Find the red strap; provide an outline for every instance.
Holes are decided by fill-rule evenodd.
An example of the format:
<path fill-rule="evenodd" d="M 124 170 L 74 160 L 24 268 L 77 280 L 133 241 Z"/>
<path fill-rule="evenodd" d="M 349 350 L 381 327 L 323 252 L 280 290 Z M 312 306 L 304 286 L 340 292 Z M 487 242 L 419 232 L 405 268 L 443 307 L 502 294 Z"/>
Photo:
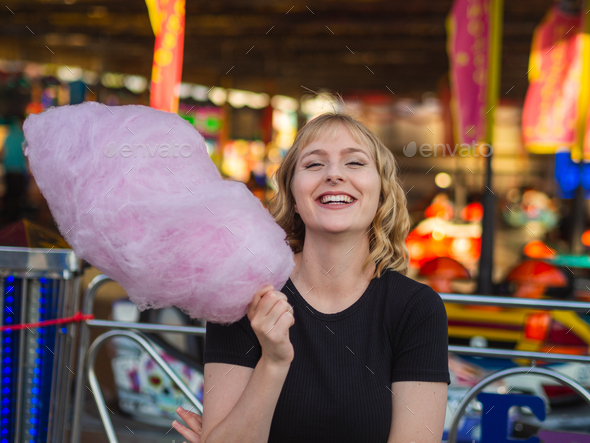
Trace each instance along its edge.
<path fill-rule="evenodd" d="M 87 315 L 82 314 L 79 310 L 74 316 L 58 319 L 49 320 L 33 323 L 1 326 L 0 331 L 11 330 L 22 330 L 20 329 L 39 327 L 70 323 L 83 321 L 94 318 L 94 315 L 91 314 Z"/>

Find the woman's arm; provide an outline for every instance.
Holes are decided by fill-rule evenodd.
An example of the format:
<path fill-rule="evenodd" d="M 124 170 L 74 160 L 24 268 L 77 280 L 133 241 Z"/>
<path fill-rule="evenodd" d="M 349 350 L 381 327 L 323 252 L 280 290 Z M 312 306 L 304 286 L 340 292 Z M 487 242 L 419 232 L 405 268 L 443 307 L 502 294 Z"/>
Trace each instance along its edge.
<path fill-rule="evenodd" d="M 390 433 L 387 443 L 406 443 L 410 442 L 421 443 L 441 443 L 447 402 L 447 394 L 448 386 L 446 382 L 413 382 L 392 382 L 392 417 Z"/>
<path fill-rule="evenodd" d="M 194 422 L 192 431 L 176 424 L 175 428 L 192 443 L 217 442 L 230 443 L 234 442 L 255 443 L 266 443 L 269 437 L 271 424 L 277 402 L 294 357 L 294 350 L 289 338 L 289 329 L 295 322 L 291 307 L 285 295 L 273 289 L 272 285 L 268 285 L 256 293 L 248 307 L 248 319 L 261 348 L 261 354 L 254 369 L 237 364 L 207 362 L 204 371 L 204 392 L 202 430 L 199 423 Z M 215 336 L 209 336 L 210 329 L 208 325 L 207 332 L 207 340 Z M 198 441 L 193 434 L 200 434 Z M 234 350 L 227 355 L 236 355 Z"/>
<path fill-rule="evenodd" d="M 219 363 L 210 363 L 205 365 L 205 377 L 203 413 L 203 428 L 200 442 L 214 443 L 218 442 L 229 443 L 235 442 L 246 443 L 264 443 L 268 441 L 271 423 L 277 402 L 289 369 L 290 365 L 279 365 L 269 362 L 262 356 L 254 370 L 250 368 Z"/>

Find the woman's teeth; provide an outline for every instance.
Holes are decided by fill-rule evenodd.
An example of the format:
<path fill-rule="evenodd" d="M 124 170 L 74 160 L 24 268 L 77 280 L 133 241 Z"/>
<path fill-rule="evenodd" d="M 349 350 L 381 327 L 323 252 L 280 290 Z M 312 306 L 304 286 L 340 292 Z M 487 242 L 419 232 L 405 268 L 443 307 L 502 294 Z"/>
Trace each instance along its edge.
<path fill-rule="evenodd" d="M 320 201 L 323 204 L 349 204 L 355 201 L 354 200 L 354 199 L 347 195 L 326 195 L 321 198 Z"/>

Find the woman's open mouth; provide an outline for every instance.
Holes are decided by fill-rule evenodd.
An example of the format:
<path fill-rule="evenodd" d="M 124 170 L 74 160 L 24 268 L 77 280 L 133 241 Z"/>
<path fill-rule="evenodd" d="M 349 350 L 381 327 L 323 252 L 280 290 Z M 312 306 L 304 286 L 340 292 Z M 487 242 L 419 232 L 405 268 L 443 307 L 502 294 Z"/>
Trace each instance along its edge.
<path fill-rule="evenodd" d="M 335 208 L 338 207 L 345 207 L 354 204 L 357 200 L 353 198 L 348 195 L 324 195 L 315 201 L 322 206 L 326 206 Z"/>

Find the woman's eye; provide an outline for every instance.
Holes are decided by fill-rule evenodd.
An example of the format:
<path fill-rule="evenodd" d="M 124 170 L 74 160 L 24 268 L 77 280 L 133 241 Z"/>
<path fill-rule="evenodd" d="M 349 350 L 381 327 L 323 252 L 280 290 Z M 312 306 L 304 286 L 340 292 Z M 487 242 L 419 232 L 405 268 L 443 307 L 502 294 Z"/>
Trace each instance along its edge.
<path fill-rule="evenodd" d="M 304 168 L 307 169 L 316 166 L 321 166 L 321 164 L 317 163 L 313 163 L 308 165 Z M 350 165 L 351 164 L 362 166 L 364 166 L 366 165 L 362 163 L 357 161 L 353 161 L 355 162 L 351 162 L 347 163 Z"/>

